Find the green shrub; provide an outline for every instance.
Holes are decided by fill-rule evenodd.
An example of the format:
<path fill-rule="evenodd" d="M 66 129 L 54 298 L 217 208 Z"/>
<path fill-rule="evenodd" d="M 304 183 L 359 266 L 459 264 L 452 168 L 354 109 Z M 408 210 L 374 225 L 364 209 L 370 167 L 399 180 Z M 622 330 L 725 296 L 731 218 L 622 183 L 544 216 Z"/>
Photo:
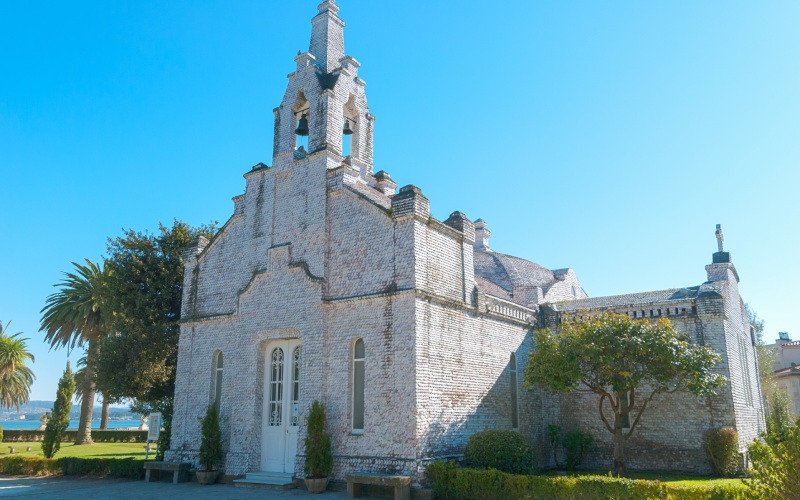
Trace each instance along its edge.
<path fill-rule="evenodd" d="M 573 470 L 581 463 L 583 458 L 590 448 L 593 441 L 592 436 L 581 431 L 572 431 L 565 434 L 563 444 L 566 451 L 566 466 L 567 470 Z"/>
<path fill-rule="evenodd" d="M 201 437 L 201 443 L 198 455 L 199 462 L 203 467 L 205 471 L 212 471 L 217 464 L 222 460 L 222 451 L 221 432 L 218 411 L 216 403 L 208 406 L 205 417 L 202 422 Z"/>
<path fill-rule="evenodd" d="M 682 500 L 738 500 L 746 498 L 746 487 L 741 484 L 719 485 L 677 485 L 651 480 L 637 480 L 596 475 L 576 476 L 543 476 L 507 474 L 494 469 L 482 470 L 460 468 L 453 462 L 434 462 L 427 467 L 426 478 L 433 487 L 437 498 L 466 500 L 513 499 L 580 500 L 585 499 L 659 499 Z"/>
<path fill-rule="evenodd" d="M 332 462 L 331 439 L 330 434 L 325 431 L 326 423 L 325 406 L 314 399 L 307 422 L 307 436 L 305 439 L 306 457 L 305 466 L 305 474 L 310 478 L 319 478 L 328 477 L 332 470 Z"/>
<path fill-rule="evenodd" d="M 729 427 L 724 427 L 720 428 L 713 428 L 706 431 L 703 437 L 703 447 L 712 468 L 716 474 L 725 477 L 729 477 L 734 476 L 737 472 L 739 463 L 738 450 L 738 435 L 736 429 Z"/>
<path fill-rule="evenodd" d="M 558 463 L 557 453 L 561 436 L 561 427 L 557 425 L 553 424 L 547 424 L 547 431 L 549 440 L 553 454 L 553 463 L 555 467 L 559 467 L 559 461 Z"/>
<path fill-rule="evenodd" d="M 54 475 L 94 476 L 105 477 L 114 477 L 136 479 L 140 478 L 142 474 L 144 461 L 131 458 L 117 459 L 84 458 L 74 457 L 66 457 L 58 459 L 50 459 L 39 457 L 19 457 L 0 457 L 0 474 L 33 476 Z"/>
<path fill-rule="evenodd" d="M 56 474 L 60 473 L 57 460 L 38 457 L 34 457 L 8 456 L 0 459 L 0 473 L 11 475 L 38 476 Z"/>
<path fill-rule="evenodd" d="M 57 393 L 50 420 L 47 422 L 44 432 L 42 443 L 42 449 L 43 453 L 46 458 L 51 458 L 59 451 L 62 436 L 69 424 L 69 415 L 72 403 L 72 397 L 75 387 L 75 382 L 73 373 L 68 362 L 66 368 L 58 384 Z"/>
<path fill-rule="evenodd" d="M 782 441 L 773 443 L 756 441 L 749 446 L 750 456 L 753 465 L 752 478 L 746 482 L 754 498 L 794 499 L 800 498 L 800 419 L 794 428 L 787 430 Z"/>
<path fill-rule="evenodd" d="M 94 442 L 128 442 L 145 443 L 148 431 L 144 430 L 113 429 L 107 430 L 92 429 L 91 434 Z M 35 442 L 43 440 L 44 430 L 18 429 L 10 429 L 4 431 L 1 435 L 4 442 Z M 74 442 L 77 434 L 77 429 L 63 431 L 61 438 L 61 442 Z"/>
<path fill-rule="evenodd" d="M 793 424 L 791 408 L 791 404 L 787 393 L 781 390 L 775 390 L 769 398 L 768 403 L 769 411 L 766 417 L 767 432 L 765 438 L 768 444 L 775 445 L 781 442 L 787 438 L 788 433 L 792 428 Z"/>
<path fill-rule="evenodd" d="M 489 430 L 477 433 L 471 436 L 465 450 L 465 462 L 468 467 L 479 468 L 491 468 L 510 473 L 531 473 L 535 467 L 533 449 L 522 435 L 514 431 Z"/>

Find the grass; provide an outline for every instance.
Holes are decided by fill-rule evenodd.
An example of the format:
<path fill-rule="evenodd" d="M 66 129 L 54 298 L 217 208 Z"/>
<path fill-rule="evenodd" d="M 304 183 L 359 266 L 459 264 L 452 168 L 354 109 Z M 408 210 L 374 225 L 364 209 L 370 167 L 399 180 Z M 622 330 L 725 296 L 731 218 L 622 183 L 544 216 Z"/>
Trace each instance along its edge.
<path fill-rule="evenodd" d="M 722 478 L 710 476 L 701 476 L 689 474 L 683 474 L 667 472 L 640 472 L 630 471 L 627 478 L 634 479 L 657 480 L 666 483 L 685 486 L 702 486 L 711 487 L 719 485 L 739 484 L 743 484 L 742 479 L 738 478 Z M 569 475 L 608 475 L 609 471 L 594 470 L 582 471 L 571 472 L 567 473 Z M 556 472 L 548 472 L 544 475 L 556 475 Z"/>
<path fill-rule="evenodd" d="M 144 443 L 97 443 L 90 445 L 76 445 L 70 442 L 62 442 L 60 449 L 52 458 L 70 457 L 93 458 L 125 458 L 130 457 L 144 459 L 145 455 Z M 33 457 L 43 457 L 41 442 L 2 442 L 0 449 L 0 458 L 10 456 Z M 151 444 L 150 458 L 153 458 L 155 454 L 154 445 Z M 9 453 L 9 446 L 15 446 L 15 451 L 13 455 Z M 31 452 L 25 451 L 27 446 L 31 446 Z"/>

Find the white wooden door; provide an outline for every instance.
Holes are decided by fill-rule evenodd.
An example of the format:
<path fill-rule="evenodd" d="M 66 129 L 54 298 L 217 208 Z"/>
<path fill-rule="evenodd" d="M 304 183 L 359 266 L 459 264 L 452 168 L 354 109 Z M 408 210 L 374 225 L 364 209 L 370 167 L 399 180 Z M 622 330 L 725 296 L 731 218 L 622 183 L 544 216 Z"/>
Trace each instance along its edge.
<path fill-rule="evenodd" d="M 265 367 L 262 448 L 261 470 L 270 472 L 293 473 L 297 447 L 297 430 L 299 423 L 299 400 L 301 347 L 298 340 L 283 340 L 270 343 L 267 348 L 265 359 Z"/>

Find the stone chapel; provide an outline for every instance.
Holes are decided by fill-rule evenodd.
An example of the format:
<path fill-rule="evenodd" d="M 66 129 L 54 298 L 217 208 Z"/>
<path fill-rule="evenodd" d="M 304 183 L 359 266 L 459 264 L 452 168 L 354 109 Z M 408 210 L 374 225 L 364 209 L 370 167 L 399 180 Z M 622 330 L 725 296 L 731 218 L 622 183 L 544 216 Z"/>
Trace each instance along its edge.
<path fill-rule="evenodd" d="M 765 427 L 753 336 L 738 288 L 739 277 L 718 231 L 719 245 L 700 285 L 608 297 L 588 298 L 572 268 L 551 270 L 524 259 L 500 253 L 490 248 L 488 224 L 455 211 L 443 222 L 431 217 L 429 201 L 414 184 L 399 188 L 386 171 L 373 171 L 374 116 L 370 113 L 358 61 L 345 53 L 342 19 L 333 0 L 324 0 L 313 18 L 309 51 L 298 55 L 281 103 L 274 111 L 273 165 L 257 164 L 244 174 L 246 192 L 233 198 L 233 214 L 211 241 L 201 238 L 184 254 L 185 278 L 171 445 L 165 460 L 197 462 L 201 419 L 210 403 L 219 403 L 226 474 L 251 482 L 286 483 L 303 476 L 305 419 L 313 399 L 326 404 L 334 457 L 334 479 L 352 471 L 402 473 L 421 480 L 426 464 L 435 459 L 458 457 L 472 433 L 490 428 L 520 431 L 539 449 L 538 464 L 546 467 L 552 459 L 545 436 L 547 423 L 592 433 L 595 449 L 585 462 L 589 467 L 609 467 L 611 438 L 597 415 L 596 400 L 579 394 L 551 396 L 523 388 L 521 373 L 531 348 L 532 329 L 556 325 L 561 317 L 585 310 L 615 310 L 639 318 L 667 317 L 694 341 L 713 346 L 723 358 L 718 368 L 731 382 L 714 397 L 700 398 L 686 394 L 659 395 L 649 407 L 628 445 L 629 468 L 707 472 L 709 468 L 701 444 L 703 432 L 710 427 L 733 426 L 738 430 L 741 452 Z"/>

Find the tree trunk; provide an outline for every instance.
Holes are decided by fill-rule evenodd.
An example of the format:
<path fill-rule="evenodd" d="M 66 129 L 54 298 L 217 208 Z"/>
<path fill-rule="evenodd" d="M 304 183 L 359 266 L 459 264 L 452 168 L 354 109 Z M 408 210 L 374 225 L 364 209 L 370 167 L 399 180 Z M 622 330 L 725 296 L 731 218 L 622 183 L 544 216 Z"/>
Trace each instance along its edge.
<path fill-rule="evenodd" d="M 108 427 L 109 413 L 109 408 L 110 404 L 108 398 L 103 394 L 102 410 L 101 417 L 100 429 L 105 431 Z"/>
<path fill-rule="evenodd" d="M 99 345 L 97 339 L 91 339 L 89 343 L 86 362 L 83 393 L 80 417 L 75 443 L 76 445 L 91 444 L 93 443 L 91 436 L 91 427 L 93 408 L 95 397 L 94 365 Z"/>
<path fill-rule="evenodd" d="M 613 454 L 613 467 L 615 476 L 627 476 L 627 470 L 625 464 L 624 454 L 625 438 L 623 434 L 623 429 L 618 421 L 615 426 L 615 430 L 613 438 L 614 447 Z M 619 421 L 619 418 L 615 419 Z"/>

